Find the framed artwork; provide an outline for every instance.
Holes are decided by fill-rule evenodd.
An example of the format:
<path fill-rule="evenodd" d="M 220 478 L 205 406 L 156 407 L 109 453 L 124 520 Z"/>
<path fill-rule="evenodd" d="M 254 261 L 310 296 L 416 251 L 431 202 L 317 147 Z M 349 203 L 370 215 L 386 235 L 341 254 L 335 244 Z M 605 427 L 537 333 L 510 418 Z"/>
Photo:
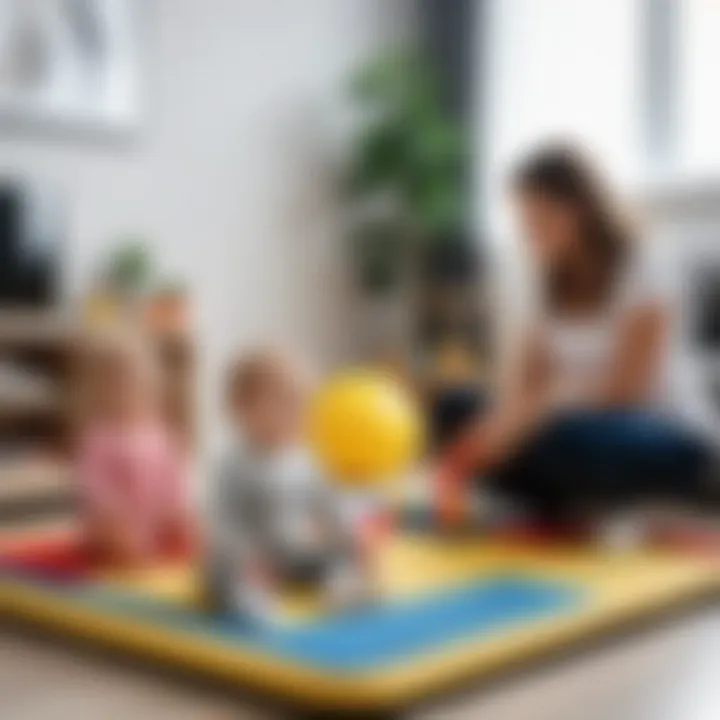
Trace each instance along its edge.
<path fill-rule="evenodd" d="M 0 123 L 51 128 L 60 127 L 107 131 L 126 131 L 136 129 L 142 120 L 141 63 L 141 37 L 147 21 L 147 0 L 0 0 Z"/>

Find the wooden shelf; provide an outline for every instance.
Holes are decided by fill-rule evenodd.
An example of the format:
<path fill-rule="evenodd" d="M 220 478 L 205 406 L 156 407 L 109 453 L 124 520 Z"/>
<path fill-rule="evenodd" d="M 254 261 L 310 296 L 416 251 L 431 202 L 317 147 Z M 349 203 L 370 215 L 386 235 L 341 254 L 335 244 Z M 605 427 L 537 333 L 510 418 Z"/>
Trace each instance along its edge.
<path fill-rule="evenodd" d="M 0 468 L 0 528 L 16 523 L 60 521 L 74 517 L 75 505 L 75 496 L 70 466 L 66 463 L 60 462 L 39 464 L 35 463 L 24 468 L 18 467 Z"/>
<path fill-rule="evenodd" d="M 81 343 L 91 335 L 93 330 L 65 313 L 58 313 L 38 311 L 20 311 L 0 310 L 0 347 L 15 346 L 22 348 L 44 347 L 72 342 Z M 194 345 L 191 337 L 187 332 L 173 331 L 157 331 L 149 334 L 160 346 L 181 350 L 190 351 Z"/>
<path fill-rule="evenodd" d="M 26 469 L 17 464 L 6 468 L 0 467 L 0 504 L 11 502 L 23 502 L 46 497 L 51 494 L 69 494 L 72 487 L 72 471 L 67 463 L 47 461 L 48 462 L 28 464 Z"/>
<path fill-rule="evenodd" d="M 64 344 L 76 339 L 79 333 L 77 325 L 65 316 L 58 313 L 27 311 L 15 311 L 1 310 L 0 315 L 0 347 L 14 346 L 31 347 Z"/>
<path fill-rule="evenodd" d="M 33 417 L 54 417 L 65 416 L 68 411 L 68 404 L 61 398 L 45 398 L 41 399 L 19 398 L 11 398 L 0 396 L 0 420 L 5 421 L 9 419 L 13 419 Z"/>
<path fill-rule="evenodd" d="M 47 537 L 54 535 L 61 537 L 66 536 L 70 533 L 79 529 L 78 521 L 73 517 L 59 518 L 49 518 L 44 517 L 32 519 L 22 518 L 4 520 L 0 526 L 0 552 L 5 547 L 16 543 L 24 538 L 31 538 L 40 535 Z"/>
<path fill-rule="evenodd" d="M 67 516 L 72 504 L 71 450 L 79 419 L 83 364 L 80 360 L 93 331 L 68 313 L 27 310 L 0 310 L 0 358 L 48 379 L 48 393 L 28 393 L 27 397 L 15 390 L 13 379 L 6 383 L 8 392 L 0 396 L 0 444 L 37 447 L 39 452 L 59 453 L 57 461 L 3 464 L 0 456 L 0 522 L 3 526 L 17 518 L 40 520 Z M 153 334 L 168 390 L 168 415 L 171 423 L 191 447 L 194 441 L 192 394 L 195 360 L 194 342 L 185 332 L 159 332 Z"/>

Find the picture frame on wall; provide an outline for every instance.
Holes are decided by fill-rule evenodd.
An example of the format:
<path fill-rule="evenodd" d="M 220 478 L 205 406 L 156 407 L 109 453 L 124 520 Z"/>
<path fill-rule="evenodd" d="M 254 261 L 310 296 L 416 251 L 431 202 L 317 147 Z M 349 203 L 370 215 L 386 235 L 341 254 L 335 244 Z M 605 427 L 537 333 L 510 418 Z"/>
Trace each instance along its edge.
<path fill-rule="evenodd" d="M 39 129 L 71 129 L 123 133 L 135 130 L 141 125 L 143 115 L 142 90 L 142 36 L 147 24 L 147 0 L 0 0 L 0 125 Z"/>

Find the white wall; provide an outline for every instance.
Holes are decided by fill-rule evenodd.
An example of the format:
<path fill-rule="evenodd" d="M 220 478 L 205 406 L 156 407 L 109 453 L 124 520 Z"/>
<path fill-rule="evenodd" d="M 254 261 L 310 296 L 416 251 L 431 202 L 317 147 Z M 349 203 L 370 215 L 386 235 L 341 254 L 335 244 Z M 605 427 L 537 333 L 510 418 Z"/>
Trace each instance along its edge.
<path fill-rule="evenodd" d="M 67 285 L 70 296 L 80 292 L 105 248 L 121 233 L 138 232 L 146 236 L 164 266 L 188 280 L 197 298 L 202 375 L 200 386 L 202 416 L 210 441 L 216 436 L 219 423 L 216 380 L 230 350 L 243 343 L 280 338 L 327 364 L 347 354 L 352 340 L 351 302 L 340 256 L 342 216 L 334 177 L 346 114 L 341 97 L 348 70 L 372 48 L 408 30 L 409 1 L 403 0 L 154 0 L 148 62 L 149 101 L 147 126 L 135 142 L 76 141 L 0 135 L 0 171 L 20 172 L 62 188 L 69 206 L 70 246 L 67 250 Z"/>

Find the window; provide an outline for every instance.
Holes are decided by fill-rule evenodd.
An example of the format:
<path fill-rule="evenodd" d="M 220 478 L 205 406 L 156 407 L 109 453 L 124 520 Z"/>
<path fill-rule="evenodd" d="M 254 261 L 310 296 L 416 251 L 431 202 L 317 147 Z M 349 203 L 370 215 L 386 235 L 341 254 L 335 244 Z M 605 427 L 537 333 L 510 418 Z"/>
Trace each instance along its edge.
<path fill-rule="evenodd" d="M 676 135 L 674 139 L 674 165 L 682 175 L 720 175 L 720 84 L 717 79 L 720 66 L 720 0 L 674 0 L 677 17 L 675 41 L 677 45 L 674 55 L 677 62 L 676 85 Z"/>
<path fill-rule="evenodd" d="M 493 228 L 502 223 L 500 197 L 508 168 L 523 151 L 549 138 L 561 138 L 580 143 L 602 158 L 613 171 L 616 180 L 629 184 L 638 178 L 642 164 L 641 122 L 643 97 L 641 92 L 642 66 L 638 59 L 642 0 L 490 0 L 484 18 L 484 36 L 486 40 L 484 106 L 488 111 L 479 119 L 481 135 L 484 139 L 481 163 L 485 192 L 485 207 L 492 210 L 489 219 Z"/>
<path fill-rule="evenodd" d="M 720 87 L 716 78 L 720 62 L 720 0 L 489 0 L 480 18 L 486 50 L 483 56 L 483 114 L 478 120 L 482 145 L 480 162 L 485 214 L 492 227 L 502 226 L 499 198 L 507 170 L 523 151 L 546 139 L 563 138 L 582 144 L 600 158 L 614 180 L 629 189 L 656 178 L 684 179 L 712 175 L 720 177 Z"/>

